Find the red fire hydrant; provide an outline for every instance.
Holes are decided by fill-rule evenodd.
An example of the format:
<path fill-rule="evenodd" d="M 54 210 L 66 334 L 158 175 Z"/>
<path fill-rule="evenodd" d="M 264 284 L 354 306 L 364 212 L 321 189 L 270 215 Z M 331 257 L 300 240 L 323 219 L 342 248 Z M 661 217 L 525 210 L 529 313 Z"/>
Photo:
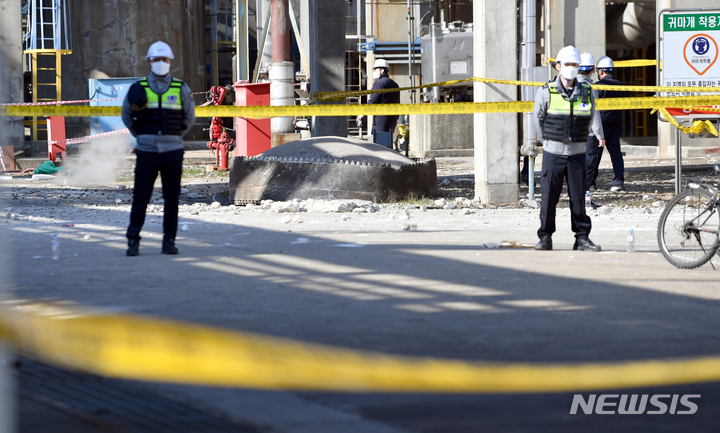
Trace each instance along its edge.
<path fill-rule="evenodd" d="M 216 155 L 216 164 L 215 168 L 219 171 L 225 171 L 229 170 L 229 152 L 233 150 L 235 140 L 230 138 L 224 127 L 222 118 L 218 117 L 213 117 L 211 124 L 210 132 L 209 136 L 210 140 L 207 144 L 208 148 L 214 151 Z M 217 106 L 222 104 L 224 97 L 228 90 L 227 88 L 218 86 L 212 86 L 209 92 L 212 103 Z"/>

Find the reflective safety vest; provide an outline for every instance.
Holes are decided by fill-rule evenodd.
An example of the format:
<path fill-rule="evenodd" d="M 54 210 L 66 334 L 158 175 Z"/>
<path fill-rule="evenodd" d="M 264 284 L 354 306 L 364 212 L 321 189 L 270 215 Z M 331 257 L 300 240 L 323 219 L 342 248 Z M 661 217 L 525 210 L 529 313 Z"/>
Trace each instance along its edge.
<path fill-rule="evenodd" d="M 180 135 L 183 130 L 183 111 L 181 93 L 183 82 L 174 78 L 165 93 L 159 94 L 155 92 L 150 88 L 147 78 L 138 81 L 140 88 L 131 89 L 128 96 L 134 112 L 135 121 L 132 128 L 140 135 L 144 134 L 157 135 Z"/>
<path fill-rule="evenodd" d="M 576 83 L 582 86 L 580 99 L 573 102 L 567 101 L 556 88 L 557 82 L 552 82 L 547 84 L 550 92 L 550 100 L 545 118 L 542 124 L 543 138 L 564 143 L 573 142 L 586 142 L 588 137 L 592 113 L 591 88 L 587 83 Z"/>

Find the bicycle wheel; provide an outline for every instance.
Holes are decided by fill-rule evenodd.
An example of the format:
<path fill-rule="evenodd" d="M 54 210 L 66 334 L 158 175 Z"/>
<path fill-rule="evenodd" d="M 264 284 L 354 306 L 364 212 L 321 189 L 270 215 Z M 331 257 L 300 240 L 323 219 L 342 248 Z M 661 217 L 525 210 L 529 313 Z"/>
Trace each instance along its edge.
<path fill-rule="evenodd" d="M 676 267 L 688 269 L 698 267 L 710 260 L 718 248 L 718 231 L 720 227 L 720 214 L 715 206 L 713 195 L 704 189 L 687 189 L 677 195 L 669 202 L 660 218 L 657 236 L 660 249 L 665 258 Z"/>

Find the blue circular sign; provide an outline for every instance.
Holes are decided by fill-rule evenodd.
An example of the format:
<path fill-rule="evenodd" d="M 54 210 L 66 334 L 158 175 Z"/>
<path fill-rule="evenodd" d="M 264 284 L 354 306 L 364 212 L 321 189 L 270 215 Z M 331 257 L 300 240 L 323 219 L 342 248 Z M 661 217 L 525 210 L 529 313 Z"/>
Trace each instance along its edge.
<path fill-rule="evenodd" d="M 692 43 L 692 48 L 694 52 L 698 55 L 703 55 L 707 53 L 709 49 L 710 45 L 708 39 L 704 37 L 697 37 Z"/>

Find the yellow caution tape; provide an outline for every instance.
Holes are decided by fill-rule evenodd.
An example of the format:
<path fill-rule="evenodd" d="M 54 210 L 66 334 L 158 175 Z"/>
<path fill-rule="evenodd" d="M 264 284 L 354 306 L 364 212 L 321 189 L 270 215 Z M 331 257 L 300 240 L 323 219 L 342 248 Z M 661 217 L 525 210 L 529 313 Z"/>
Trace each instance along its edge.
<path fill-rule="evenodd" d="M 0 337 L 26 355 L 66 367 L 117 378 L 214 386 L 293 390 L 389 392 L 496 393 L 556 392 L 627 388 L 720 381 L 720 356 L 608 363 L 544 364 L 471 362 L 456 360 L 394 356 L 378 353 L 354 351 L 241 332 L 232 332 L 207 327 L 125 315 L 96 314 L 36 305 L 25 313 L 5 311 L 0 317 Z"/>
<path fill-rule="evenodd" d="M 622 60 L 614 61 L 614 66 L 618 68 L 631 67 L 657 66 L 657 60 L 653 59 L 638 59 L 636 60 Z"/>
<path fill-rule="evenodd" d="M 462 79 L 460 80 L 454 80 L 429 84 L 421 86 L 370 90 L 356 91 L 330 92 L 314 92 L 310 94 L 309 99 L 312 101 L 322 101 L 343 100 L 349 97 L 353 97 L 385 93 L 390 93 L 402 91 L 416 90 L 425 88 L 440 87 L 445 87 L 449 86 L 473 81 L 473 79 Z"/>
<path fill-rule="evenodd" d="M 523 81 L 490 79 L 484 78 L 476 77 L 472 79 L 460 80 L 429 84 L 422 86 L 409 87 L 346 92 L 319 92 L 311 94 L 310 100 L 315 102 L 322 101 L 337 101 L 352 97 L 365 96 L 375 94 L 412 90 L 426 88 L 448 86 L 454 84 L 473 81 L 477 82 L 488 83 L 539 87 L 545 85 L 545 82 Z M 684 93 L 720 93 L 720 87 L 684 86 L 686 87 L 659 86 L 605 85 L 591 84 L 592 88 L 598 90 L 610 90 L 628 92 L 661 92 Z"/>
<path fill-rule="evenodd" d="M 638 59 L 636 60 L 622 60 L 614 61 L 614 66 L 619 68 L 630 67 L 657 66 L 657 61 L 653 59 Z M 549 58 L 547 62 L 554 62 L 557 60 L 553 58 Z"/>
<path fill-rule="evenodd" d="M 720 114 L 720 106 L 716 106 L 718 107 L 672 107 L 675 108 L 680 108 L 689 110 L 707 112 L 711 112 L 716 114 Z"/>
<path fill-rule="evenodd" d="M 451 114 L 529 112 L 533 109 L 533 101 L 511 101 L 507 102 L 416 104 L 382 104 L 360 105 L 332 104 L 281 106 L 251 106 L 247 107 L 225 106 L 214 106 L 196 107 L 196 117 L 230 117 L 259 118 L 309 116 L 355 116 L 359 114 L 370 115 Z M 720 105 L 720 95 L 707 95 L 703 96 L 655 97 L 604 98 L 596 100 L 597 110 L 605 110 L 650 109 L 660 107 L 684 107 L 708 105 Z M 1 106 L 0 115 L 9 116 L 53 116 L 76 117 L 105 116 L 120 116 L 121 107 L 61 106 Z"/>
<path fill-rule="evenodd" d="M 718 132 L 712 123 L 708 120 L 695 120 L 692 126 L 688 127 L 684 127 L 679 124 L 674 118 L 666 109 L 662 107 L 657 108 L 652 110 L 651 114 L 659 110 L 668 121 L 674 126 L 682 131 L 686 134 L 694 134 L 698 135 L 702 133 L 703 130 L 706 130 L 713 135 L 718 136 Z"/>

